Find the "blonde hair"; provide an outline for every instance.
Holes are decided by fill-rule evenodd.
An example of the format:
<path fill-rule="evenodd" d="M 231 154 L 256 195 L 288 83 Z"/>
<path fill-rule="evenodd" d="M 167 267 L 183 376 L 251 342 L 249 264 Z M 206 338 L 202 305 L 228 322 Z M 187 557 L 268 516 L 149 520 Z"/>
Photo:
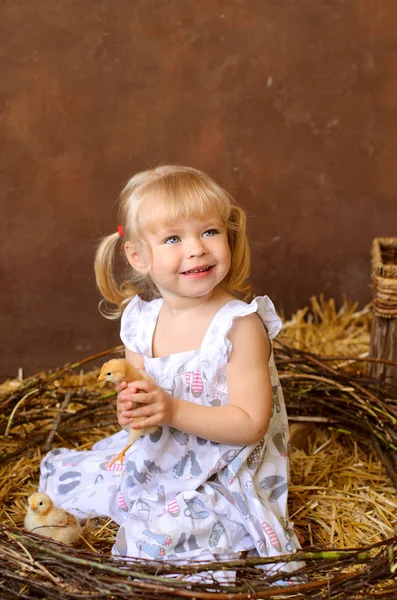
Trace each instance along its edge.
<path fill-rule="evenodd" d="M 149 301 L 160 296 L 159 291 L 149 276 L 142 276 L 128 265 L 129 271 L 118 280 L 115 275 L 117 257 L 121 255 L 127 263 L 123 245 L 128 240 L 138 247 L 145 246 L 145 233 L 154 231 L 158 223 L 166 224 L 175 222 L 178 218 L 201 218 L 213 213 L 220 218 L 227 228 L 229 246 L 231 253 L 231 266 L 227 275 L 221 284 L 228 292 L 245 300 L 250 299 L 252 295 L 248 279 L 250 272 L 250 253 L 246 231 L 246 217 L 244 211 L 236 205 L 234 199 L 208 176 L 204 173 L 191 167 L 165 165 L 138 173 L 129 180 L 119 198 L 118 222 L 123 229 L 123 238 L 116 232 L 102 239 L 97 250 L 95 260 L 95 272 L 97 285 L 104 298 L 113 308 L 100 303 L 100 311 L 105 317 L 113 319 L 120 317 L 127 303 L 137 294 L 144 299 Z"/>

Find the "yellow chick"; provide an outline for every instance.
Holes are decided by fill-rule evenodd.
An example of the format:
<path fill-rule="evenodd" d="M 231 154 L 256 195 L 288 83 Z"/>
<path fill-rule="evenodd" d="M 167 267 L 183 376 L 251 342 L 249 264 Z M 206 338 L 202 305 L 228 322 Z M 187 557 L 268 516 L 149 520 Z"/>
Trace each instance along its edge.
<path fill-rule="evenodd" d="M 81 527 L 75 516 L 60 508 L 55 507 L 51 499 L 47 494 L 40 492 L 36 492 L 28 498 L 29 507 L 24 520 L 24 525 L 27 530 L 45 537 L 71 545 L 75 543 L 80 537 Z"/>
<path fill-rule="evenodd" d="M 130 362 L 125 359 L 113 359 L 103 364 L 98 379 L 100 381 L 109 381 L 116 385 L 121 383 L 122 381 L 131 382 L 145 379 L 148 380 L 152 380 L 146 373 L 135 368 Z M 128 439 L 128 443 L 120 453 L 111 461 L 110 466 L 118 461 L 122 462 L 125 455 L 128 450 L 135 442 L 140 437 L 158 430 L 157 426 L 152 427 L 134 430 L 136 429 L 128 428 L 129 437 Z M 137 422 L 143 419 L 144 417 L 136 418 Z"/>

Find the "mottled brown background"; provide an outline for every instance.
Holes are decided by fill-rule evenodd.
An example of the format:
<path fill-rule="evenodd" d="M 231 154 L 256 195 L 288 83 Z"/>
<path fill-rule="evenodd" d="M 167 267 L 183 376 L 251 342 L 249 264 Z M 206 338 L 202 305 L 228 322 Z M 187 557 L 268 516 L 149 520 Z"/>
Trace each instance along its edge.
<path fill-rule="evenodd" d="M 21 365 L 27 374 L 75 360 L 118 343 L 118 323 L 105 321 L 97 312 L 98 297 L 91 264 L 97 239 L 117 227 L 113 204 L 123 184 L 135 171 L 164 162 L 185 163 L 206 170 L 235 195 L 249 213 L 249 228 L 253 251 L 253 280 L 257 293 L 268 293 L 286 314 L 307 304 L 311 295 L 323 292 L 340 303 L 344 294 L 363 305 L 370 299 L 369 254 L 372 237 L 396 235 L 397 214 L 397 3 L 390 0 L 145 0 L 3 0 L 0 9 L 1 68 L 0 87 L 1 126 L 0 171 L 1 227 L 0 376 L 12 376 Z"/>

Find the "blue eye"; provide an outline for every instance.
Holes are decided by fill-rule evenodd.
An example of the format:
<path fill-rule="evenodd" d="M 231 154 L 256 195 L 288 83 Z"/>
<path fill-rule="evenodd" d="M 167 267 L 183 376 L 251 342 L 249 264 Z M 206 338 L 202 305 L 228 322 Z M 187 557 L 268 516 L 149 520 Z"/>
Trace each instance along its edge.
<path fill-rule="evenodd" d="M 220 232 L 216 229 L 210 229 L 206 231 L 205 231 L 203 235 L 205 238 L 205 236 L 210 237 L 215 235 L 219 233 Z"/>
<path fill-rule="evenodd" d="M 179 242 L 180 241 L 180 237 L 176 235 L 172 236 L 170 236 L 163 242 L 166 244 L 174 244 Z"/>

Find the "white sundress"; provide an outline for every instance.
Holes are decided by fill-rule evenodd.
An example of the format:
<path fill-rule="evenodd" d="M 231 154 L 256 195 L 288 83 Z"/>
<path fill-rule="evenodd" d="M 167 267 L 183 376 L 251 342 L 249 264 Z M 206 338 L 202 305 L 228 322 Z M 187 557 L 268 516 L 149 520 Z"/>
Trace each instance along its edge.
<path fill-rule="evenodd" d="M 80 452 L 63 448 L 51 450 L 42 460 L 39 490 L 49 494 L 55 504 L 80 517 L 108 516 L 120 525 L 112 552 L 116 555 L 146 558 L 189 561 L 214 556 L 227 558 L 245 550 L 261 556 L 274 556 L 292 552 L 300 546 L 288 517 L 287 496 L 289 475 L 287 414 L 272 351 L 269 366 L 273 392 L 273 409 L 268 431 L 257 445 L 243 446 L 220 444 L 165 426 L 154 433 L 140 438 L 127 453 L 124 464 L 109 465 L 112 459 L 127 443 L 127 433 L 123 430 L 93 445 L 92 450 Z M 129 350 L 143 354 L 146 372 L 162 387 L 175 397 L 208 407 L 228 405 L 228 399 L 225 369 L 231 349 L 231 343 L 227 336 L 233 324 L 233 320 L 257 312 L 272 340 L 282 327 L 270 298 L 258 297 L 249 304 L 238 300 L 229 301 L 214 316 L 199 350 L 180 353 L 156 358 L 152 358 L 152 338 L 163 299 L 146 302 L 135 296 L 127 306 L 121 319 L 121 339 Z"/>

